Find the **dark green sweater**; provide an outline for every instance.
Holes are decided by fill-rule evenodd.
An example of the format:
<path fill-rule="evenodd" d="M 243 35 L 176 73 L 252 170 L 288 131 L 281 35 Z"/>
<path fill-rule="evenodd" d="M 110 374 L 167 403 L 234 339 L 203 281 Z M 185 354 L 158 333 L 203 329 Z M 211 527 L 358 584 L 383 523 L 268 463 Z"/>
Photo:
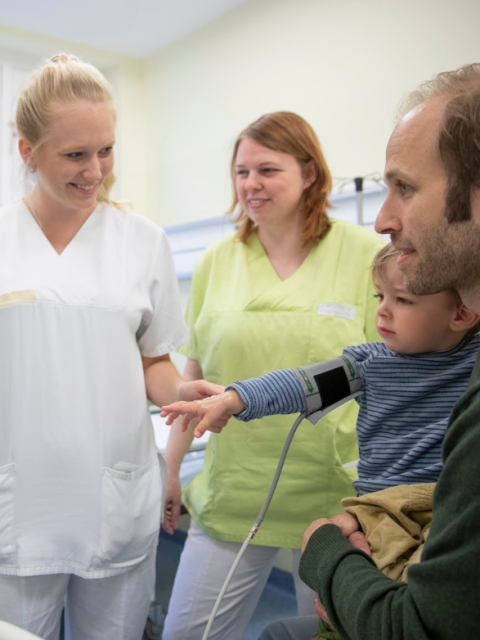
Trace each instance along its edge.
<path fill-rule="evenodd" d="M 319 596 L 336 628 L 346 640 L 480 640 L 480 355 L 475 366 L 467 393 L 458 402 L 451 417 L 443 448 L 444 467 L 439 478 L 434 498 L 434 513 L 430 535 L 426 543 L 421 563 L 409 569 L 408 584 L 397 583 L 384 576 L 366 555 L 349 544 L 335 525 L 327 525 L 317 530 L 312 536 L 301 559 L 300 576 Z"/>

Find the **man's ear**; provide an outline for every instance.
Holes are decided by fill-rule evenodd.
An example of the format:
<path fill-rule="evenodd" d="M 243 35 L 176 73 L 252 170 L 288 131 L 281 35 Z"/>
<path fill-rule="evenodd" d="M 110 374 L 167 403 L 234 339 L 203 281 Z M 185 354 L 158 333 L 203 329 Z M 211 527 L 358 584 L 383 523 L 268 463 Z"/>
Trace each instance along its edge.
<path fill-rule="evenodd" d="M 305 164 L 303 168 L 304 188 L 305 190 L 314 183 L 317 178 L 318 173 L 316 163 L 312 160 L 311 160 Z"/>
<path fill-rule="evenodd" d="M 467 331 L 473 327 L 480 320 L 480 316 L 478 314 L 471 310 L 462 303 L 458 308 L 454 317 L 451 322 L 450 327 L 453 331 Z"/>
<path fill-rule="evenodd" d="M 23 136 L 19 138 L 18 145 L 19 151 L 24 163 L 30 168 L 34 167 L 33 154 L 33 148 L 30 142 Z"/>

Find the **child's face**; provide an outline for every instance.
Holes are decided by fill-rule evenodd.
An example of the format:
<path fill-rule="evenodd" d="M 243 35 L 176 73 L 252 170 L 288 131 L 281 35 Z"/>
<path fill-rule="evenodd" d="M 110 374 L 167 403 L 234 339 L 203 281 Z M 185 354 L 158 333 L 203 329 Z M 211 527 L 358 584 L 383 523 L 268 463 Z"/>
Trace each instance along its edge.
<path fill-rule="evenodd" d="M 452 330 L 450 326 L 458 310 L 458 306 L 452 293 L 447 291 L 431 295 L 419 296 L 409 293 L 405 287 L 403 275 L 393 260 L 386 264 L 381 278 L 377 277 L 374 283 L 379 303 L 376 315 L 376 326 L 378 331 L 387 347 L 394 351 L 407 354 L 447 350 L 457 345 L 462 337 L 459 333 Z"/>

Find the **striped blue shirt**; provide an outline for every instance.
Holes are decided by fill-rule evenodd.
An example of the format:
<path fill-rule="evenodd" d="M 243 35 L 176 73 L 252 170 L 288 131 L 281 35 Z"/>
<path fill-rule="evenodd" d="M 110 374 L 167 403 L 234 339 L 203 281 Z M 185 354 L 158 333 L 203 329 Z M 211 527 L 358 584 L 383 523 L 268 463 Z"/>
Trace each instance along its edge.
<path fill-rule="evenodd" d="M 465 391 L 480 347 L 480 337 L 465 339 L 450 351 L 407 355 L 393 352 L 382 343 L 370 343 L 347 348 L 343 352 L 345 356 L 355 361 L 364 382 L 361 394 L 356 399 L 360 407 L 357 424 L 360 459 L 358 465 L 359 479 L 353 484 L 359 495 L 380 490 L 397 485 L 436 482 L 442 466 L 441 447 L 450 414 L 456 402 Z M 247 421 L 268 415 L 296 413 L 306 411 L 306 402 L 302 388 L 293 370 L 279 370 L 261 377 L 235 383 L 229 386 L 239 393 L 246 407 L 245 411 L 235 417 Z"/>

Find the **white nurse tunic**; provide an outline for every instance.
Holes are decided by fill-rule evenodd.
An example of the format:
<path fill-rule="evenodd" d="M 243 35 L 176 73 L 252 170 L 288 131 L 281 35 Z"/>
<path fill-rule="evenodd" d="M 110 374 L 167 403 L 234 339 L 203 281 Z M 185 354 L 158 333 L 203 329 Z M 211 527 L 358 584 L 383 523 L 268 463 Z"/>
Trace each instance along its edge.
<path fill-rule="evenodd" d="M 89 579 L 117 574 L 142 561 L 156 542 L 162 510 L 163 471 L 159 466 L 147 402 L 141 356 L 156 357 L 175 349 L 184 342 L 185 332 L 171 253 L 163 230 L 143 217 L 102 204 L 97 207 L 61 255 L 57 254 L 21 200 L 0 210 L 0 573 L 15 575 L 72 573 Z"/>

